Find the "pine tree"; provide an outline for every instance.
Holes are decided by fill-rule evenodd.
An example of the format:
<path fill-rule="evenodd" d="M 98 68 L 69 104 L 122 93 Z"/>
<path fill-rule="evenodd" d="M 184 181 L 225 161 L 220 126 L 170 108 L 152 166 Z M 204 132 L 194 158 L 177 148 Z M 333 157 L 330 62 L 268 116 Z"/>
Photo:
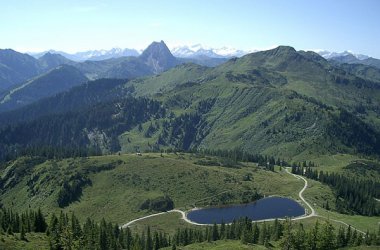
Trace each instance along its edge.
<path fill-rule="evenodd" d="M 280 234 L 280 225 L 278 220 L 277 217 L 274 221 L 272 228 L 272 232 L 271 239 L 275 241 L 279 240 L 279 239 L 281 235 Z"/>
<path fill-rule="evenodd" d="M 34 225 L 36 233 L 37 232 L 46 232 L 47 226 L 45 219 L 42 213 L 40 207 L 35 215 L 35 220 Z"/>
<path fill-rule="evenodd" d="M 307 249 L 315 250 L 317 249 L 317 245 L 319 234 L 320 229 L 319 228 L 319 221 L 316 221 L 314 228 L 307 233 L 306 242 Z"/>
<path fill-rule="evenodd" d="M 100 231 L 99 242 L 99 246 L 100 250 L 107 250 L 109 245 L 109 241 L 107 235 L 107 227 L 106 223 L 104 219 L 103 218 L 100 224 Z"/>
<path fill-rule="evenodd" d="M 287 219 L 284 224 L 283 236 L 282 236 L 280 240 L 280 244 L 281 248 L 285 250 L 289 250 L 293 248 L 294 238 L 293 240 L 292 229 L 292 224 L 290 220 L 288 219 Z"/>
<path fill-rule="evenodd" d="M 349 224 L 349 227 L 348 227 L 345 239 L 345 246 L 351 245 L 351 241 L 352 235 L 351 227 Z"/>
<path fill-rule="evenodd" d="M 126 249 L 130 249 L 132 244 L 133 238 L 132 239 L 132 234 L 129 228 L 126 228 L 125 231 L 125 247 Z"/>
<path fill-rule="evenodd" d="M 25 228 L 23 223 L 21 224 L 20 235 L 20 240 L 26 241 L 25 232 Z"/>
<path fill-rule="evenodd" d="M 216 223 L 213 224 L 212 233 L 212 241 L 217 241 L 219 238 L 218 227 Z"/>
<path fill-rule="evenodd" d="M 353 231 L 352 235 L 349 245 L 351 246 L 355 246 L 355 244 L 357 241 L 357 236 L 358 238 L 357 231 L 358 230 L 354 230 L 354 233 Z"/>
<path fill-rule="evenodd" d="M 13 230 L 11 225 L 9 225 L 7 229 L 7 234 L 12 235 L 13 235 Z"/>
<path fill-rule="evenodd" d="M 355 246 L 359 246 L 362 245 L 363 241 L 363 236 L 359 233 L 357 236 L 356 240 L 354 244 Z"/>
<path fill-rule="evenodd" d="M 226 226 L 223 220 L 220 227 L 220 239 L 225 239 L 226 237 Z"/>
<path fill-rule="evenodd" d="M 330 210 L 330 208 L 328 200 L 326 202 L 325 208 L 326 210 Z"/>
<path fill-rule="evenodd" d="M 62 249 L 66 249 L 70 250 L 73 249 L 73 236 L 72 232 L 68 226 L 65 226 L 62 231 L 60 237 L 60 241 L 62 248 Z M 101 250 L 105 250 L 107 248 L 101 248 Z"/>
<path fill-rule="evenodd" d="M 241 242 L 244 244 L 253 243 L 253 237 L 252 233 L 248 228 L 244 228 L 243 231 L 241 238 Z"/>
<path fill-rule="evenodd" d="M 49 245 L 51 250 L 61 249 L 61 245 L 60 240 L 61 231 L 59 226 L 59 222 L 58 219 L 55 214 L 52 214 L 49 225 L 49 231 L 48 229 L 47 234 L 49 237 Z"/>
<path fill-rule="evenodd" d="M 211 231 L 209 227 L 207 227 L 206 230 L 206 238 L 208 242 L 211 242 L 212 240 L 212 235 Z"/>
<path fill-rule="evenodd" d="M 262 223 L 259 236 L 258 244 L 263 245 L 264 245 L 267 239 L 267 227 L 265 222 L 263 223 Z"/>
<path fill-rule="evenodd" d="M 329 221 L 324 224 L 324 226 L 318 235 L 319 235 L 319 239 L 317 243 L 318 248 L 321 249 L 335 249 L 336 243 L 335 239 L 336 239 L 335 233 L 334 232 L 334 228 Z"/>
<path fill-rule="evenodd" d="M 253 243 L 256 244 L 258 243 L 259 239 L 260 231 L 258 226 L 257 223 L 254 223 L 252 230 L 253 238 Z"/>
<path fill-rule="evenodd" d="M 74 214 L 75 213 L 72 213 L 71 218 L 71 232 L 72 230 L 74 240 L 78 240 L 82 235 L 82 232 L 79 220 L 78 220 Z"/>
<path fill-rule="evenodd" d="M 153 242 L 151 234 L 150 228 L 148 225 L 146 239 L 145 249 L 148 250 L 153 250 Z"/>
<path fill-rule="evenodd" d="M 154 234 L 154 250 L 157 250 L 161 247 L 160 242 L 160 238 L 158 233 L 156 231 Z"/>
<path fill-rule="evenodd" d="M 347 242 L 346 244 L 346 238 L 345 240 L 346 235 L 345 233 L 345 229 L 341 226 L 339 229 L 337 237 L 337 246 L 338 248 L 342 248 L 346 246 Z"/>
<path fill-rule="evenodd" d="M 303 224 L 301 223 L 299 223 L 298 228 L 296 232 L 294 238 L 293 236 L 294 242 L 294 248 L 297 249 L 304 249 L 306 248 L 306 244 L 305 240 L 306 234 L 304 230 Z"/>

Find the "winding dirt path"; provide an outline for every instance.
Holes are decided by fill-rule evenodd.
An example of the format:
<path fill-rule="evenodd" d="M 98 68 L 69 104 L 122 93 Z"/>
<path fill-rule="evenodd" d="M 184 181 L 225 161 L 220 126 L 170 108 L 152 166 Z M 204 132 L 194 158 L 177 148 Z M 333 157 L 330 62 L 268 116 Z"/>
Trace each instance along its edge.
<path fill-rule="evenodd" d="M 143 220 L 148 218 L 157 216 L 165 214 L 173 211 L 172 209 L 171 211 L 158 213 L 149 215 L 135 219 L 127 223 L 122 225 L 121 228 L 126 228 L 130 226 L 132 224 L 138 221 Z"/>
<path fill-rule="evenodd" d="M 299 193 L 299 196 L 302 201 L 308 206 L 311 212 L 309 215 L 307 215 L 300 217 L 294 218 L 291 220 L 299 220 L 308 218 L 313 217 L 317 217 L 327 219 L 331 221 L 345 225 L 347 227 L 351 226 L 352 229 L 358 231 L 359 233 L 366 234 L 366 233 L 346 223 L 342 221 L 329 218 L 317 214 L 313 208 L 304 198 L 302 194 L 305 191 L 308 186 L 308 181 L 302 176 L 294 174 L 290 172 L 289 173 L 289 168 L 285 168 L 285 170 L 287 173 L 292 175 L 298 179 L 302 179 L 305 183 L 304 187 L 302 189 Z"/>
<path fill-rule="evenodd" d="M 292 174 L 294 173 L 289 172 L 289 168 L 285 168 L 285 171 L 289 174 L 293 175 L 294 177 L 298 179 L 302 179 L 305 183 L 304 186 L 299 193 L 299 198 L 308 206 L 310 210 L 310 214 L 300 217 L 294 218 L 294 220 L 298 220 L 312 217 L 317 215 L 313 207 L 307 202 L 303 196 L 303 192 L 305 191 L 308 186 L 308 181 L 303 177 L 298 175 Z"/>
<path fill-rule="evenodd" d="M 153 217 L 170 213 L 180 213 L 182 217 L 183 220 L 190 224 L 202 226 L 207 225 L 205 224 L 200 224 L 192 221 L 188 219 L 185 212 L 181 210 L 177 209 L 173 209 L 166 212 L 162 212 L 149 215 L 135 219 L 127 223 L 122 225 L 121 228 L 125 228 L 128 227 L 134 223 L 138 221 Z"/>

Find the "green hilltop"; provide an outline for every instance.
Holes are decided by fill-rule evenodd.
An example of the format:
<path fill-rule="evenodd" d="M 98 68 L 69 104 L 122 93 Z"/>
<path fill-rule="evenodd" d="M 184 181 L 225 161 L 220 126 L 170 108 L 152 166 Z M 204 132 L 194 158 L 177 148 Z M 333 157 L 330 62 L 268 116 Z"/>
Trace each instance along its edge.
<path fill-rule="evenodd" d="M 363 79 L 352 70 L 344 70 L 333 65 L 315 53 L 311 52 L 296 51 L 290 47 L 281 46 L 273 50 L 250 54 L 238 59 L 233 59 L 215 68 L 206 68 L 191 64 L 179 66 L 160 75 L 128 82 L 125 86 L 133 86 L 134 94 L 138 96 L 148 96 L 158 100 L 167 105 L 176 115 L 187 114 L 197 114 L 201 117 L 197 124 L 191 124 L 194 129 L 194 136 L 185 144 L 190 147 L 221 148 L 225 149 L 239 147 L 247 151 L 288 157 L 300 155 L 327 154 L 334 152 L 364 153 L 375 154 L 379 145 L 376 139 L 372 140 L 366 137 L 379 138 L 379 94 L 380 84 L 374 76 L 380 76 L 374 68 Z M 181 143 L 165 138 L 168 145 L 181 148 Z M 354 131 L 361 134 L 353 139 Z M 172 137 L 179 136 L 172 133 Z"/>

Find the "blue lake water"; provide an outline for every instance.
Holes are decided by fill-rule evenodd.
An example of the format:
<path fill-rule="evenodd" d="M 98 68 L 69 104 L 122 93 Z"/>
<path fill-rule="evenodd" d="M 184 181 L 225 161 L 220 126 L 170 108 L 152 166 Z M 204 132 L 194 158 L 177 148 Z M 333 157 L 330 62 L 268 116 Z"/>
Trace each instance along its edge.
<path fill-rule="evenodd" d="M 247 217 L 253 220 L 259 220 L 275 218 L 295 217 L 300 216 L 305 214 L 305 210 L 299 203 L 289 198 L 277 197 L 270 197 L 262 199 L 255 202 L 241 205 L 235 205 L 231 206 L 207 208 L 191 211 L 187 214 L 187 218 L 192 221 L 201 224 L 211 224 L 215 223 L 219 224 L 223 221 L 226 223 L 231 223 L 234 219 L 238 219 L 242 217 Z"/>

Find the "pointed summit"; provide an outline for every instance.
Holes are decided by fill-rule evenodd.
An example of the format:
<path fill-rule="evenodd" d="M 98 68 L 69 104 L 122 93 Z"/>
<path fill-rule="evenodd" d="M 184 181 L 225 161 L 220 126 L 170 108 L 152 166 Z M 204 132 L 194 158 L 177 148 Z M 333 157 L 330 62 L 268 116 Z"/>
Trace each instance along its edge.
<path fill-rule="evenodd" d="M 147 47 L 140 56 L 139 58 L 152 69 L 155 74 L 160 73 L 168 69 L 173 67 L 178 64 L 177 59 L 173 56 L 168 48 L 162 39 L 161 42 L 154 42 Z"/>

